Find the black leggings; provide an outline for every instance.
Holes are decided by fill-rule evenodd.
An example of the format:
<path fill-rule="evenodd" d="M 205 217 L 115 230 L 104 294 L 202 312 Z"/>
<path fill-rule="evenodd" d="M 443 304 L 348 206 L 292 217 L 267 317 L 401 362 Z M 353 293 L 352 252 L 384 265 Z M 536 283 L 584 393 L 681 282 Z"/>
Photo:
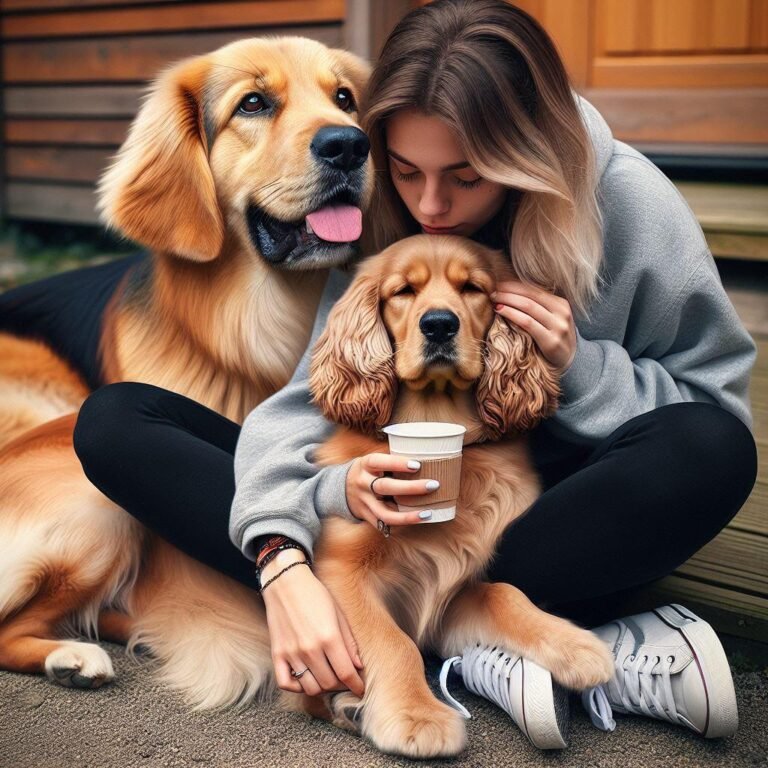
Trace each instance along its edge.
<path fill-rule="evenodd" d="M 632 419 L 595 444 L 573 443 L 556 436 L 551 424 L 545 423 L 531 433 L 531 450 L 545 490 L 527 512 L 506 529 L 486 579 L 515 584 L 535 602 L 583 620 L 591 605 L 607 606 L 606 598 L 667 575 L 715 536 L 739 510 L 754 485 L 757 469 L 756 445 L 750 431 L 736 417 L 716 406 L 698 403 L 667 405 Z M 241 427 L 197 402 L 154 386 L 136 383 L 119 383 L 98 389 L 83 404 L 75 431 L 75 448 L 89 479 L 106 495 L 155 532 L 191 556 L 250 586 L 254 585 L 254 567 L 229 540 L 228 521 L 234 490 L 233 454 Z"/>

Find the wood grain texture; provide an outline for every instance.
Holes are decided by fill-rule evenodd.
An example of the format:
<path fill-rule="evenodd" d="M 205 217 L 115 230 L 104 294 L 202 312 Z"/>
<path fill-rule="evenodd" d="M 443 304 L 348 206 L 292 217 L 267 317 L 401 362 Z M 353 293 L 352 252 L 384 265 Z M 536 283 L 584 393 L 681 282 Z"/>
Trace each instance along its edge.
<path fill-rule="evenodd" d="M 3 37 L 8 40 L 19 38 L 56 38 L 73 36 L 156 32 L 163 31 L 232 29 L 285 24 L 342 23 L 345 14 L 344 0 L 260 0 L 260 2 L 211 2 L 188 5 L 159 5 L 152 7 L 127 7 L 83 10 L 78 13 L 62 12 L 10 16 L 3 20 Z"/>
<path fill-rule="evenodd" d="M 751 153 L 765 154 L 768 148 L 768 87 L 750 89 L 671 89 L 589 88 L 580 91 L 605 117 L 616 137 L 629 143 L 652 142 L 686 142 L 690 144 L 750 144 Z"/>
<path fill-rule="evenodd" d="M 124 85 L 116 84 L 104 86 L 15 86 L 7 87 L 4 92 L 6 117 L 104 117 L 130 119 L 135 115 L 139 105 L 140 97 L 146 86 L 141 85 Z"/>
<path fill-rule="evenodd" d="M 79 10 L 97 7 L 111 6 L 115 4 L 115 0 L 2 0 L 2 12 L 7 15 L 14 13 L 63 8 Z M 172 3 L 181 4 L 188 2 L 188 0 L 120 0 L 121 5 L 168 4 Z"/>
<path fill-rule="evenodd" d="M 38 180 L 65 181 L 94 184 L 107 165 L 111 156 L 115 154 L 116 149 L 97 149 L 73 147 L 11 147 L 6 150 L 6 173 L 9 180 Z"/>
<path fill-rule="evenodd" d="M 596 52 L 600 55 L 648 55 L 665 53 L 675 55 L 716 50 L 722 52 L 748 52 L 751 48 L 750 25 L 754 0 L 632 0 L 596 0 L 594 5 L 596 29 Z"/>
<path fill-rule="evenodd" d="M 331 46 L 341 46 L 341 25 L 260 28 L 214 33 L 98 38 L 86 40 L 61 40 L 26 43 L 8 43 L 3 46 L 4 79 L 6 83 L 72 83 L 85 82 L 98 83 L 141 82 L 154 77 L 159 70 L 171 62 L 188 56 L 206 53 L 235 40 L 250 36 L 269 35 L 294 35 L 310 37 Z"/>
<path fill-rule="evenodd" d="M 6 197 L 8 217 L 44 221 L 96 224 L 98 220 L 95 210 L 96 197 L 94 188 L 90 186 L 58 185 L 34 183 L 8 182 L 6 186 Z"/>
<path fill-rule="evenodd" d="M 12 144 L 36 144 L 65 146 L 72 145 L 86 145 L 119 146 L 126 136 L 129 121 L 122 119 L 54 119 L 6 119 L 3 125 L 5 142 Z"/>

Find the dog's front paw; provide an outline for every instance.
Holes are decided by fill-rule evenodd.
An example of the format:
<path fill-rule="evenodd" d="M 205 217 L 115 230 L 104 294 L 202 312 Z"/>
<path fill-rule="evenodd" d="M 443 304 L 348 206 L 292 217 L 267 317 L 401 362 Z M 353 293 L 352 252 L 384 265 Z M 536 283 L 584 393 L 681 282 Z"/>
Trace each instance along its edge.
<path fill-rule="evenodd" d="M 456 756 L 465 748 L 467 736 L 464 718 L 454 709 L 432 698 L 427 700 L 405 702 L 392 699 L 374 706 L 373 702 L 366 704 L 363 721 L 363 734 L 382 752 L 416 758 L 431 758 Z"/>
<path fill-rule="evenodd" d="M 97 688 L 114 678 L 114 673 L 111 661 L 107 653 L 98 645 L 74 641 L 62 641 L 57 648 L 46 657 L 45 664 L 46 675 L 53 681 L 65 687 L 90 688 Z"/>
<path fill-rule="evenodd" d="M 556 647 L 551 647 L 543 664 L 549 670 L 556 681 L 567 688 L 579 691 L 607 682 L 614 675 L 614 660 L 607 644 L 589 630 L 572 627 L 568 633 L 558 637 Z"/>
<path fill-rule="evenodd" d="M 333 724 L 343 729 L 359 735 L 361 730 L 363 710 L 362 699 L 358 696 L 350 691 L 344 691 L 332 694 L 331 698 L 330 707 L 333 714 Z"/>

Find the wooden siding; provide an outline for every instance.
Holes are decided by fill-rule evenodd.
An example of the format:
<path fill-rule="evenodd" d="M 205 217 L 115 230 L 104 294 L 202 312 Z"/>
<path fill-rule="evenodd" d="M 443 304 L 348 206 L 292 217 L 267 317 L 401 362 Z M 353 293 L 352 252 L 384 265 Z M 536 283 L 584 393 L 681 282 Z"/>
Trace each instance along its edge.
<path fill-rule="evenodd" d="M 168 63 L 192 55 L 204 53 L 232 41 L 251 36 L 285 34 L 308 36 L 335 47 L 344 45 L 345 0 L 277 0 L 210 2 L 187 0 L 122 0 L 118 3 L 101 0 L 0 0 L 0 37 L 2 41 L 3 138 L 2 172 L 4 176 L 2 210 L 7 217 L 96 224 L 94 184 L 123 139 L 147 83 Z"/>

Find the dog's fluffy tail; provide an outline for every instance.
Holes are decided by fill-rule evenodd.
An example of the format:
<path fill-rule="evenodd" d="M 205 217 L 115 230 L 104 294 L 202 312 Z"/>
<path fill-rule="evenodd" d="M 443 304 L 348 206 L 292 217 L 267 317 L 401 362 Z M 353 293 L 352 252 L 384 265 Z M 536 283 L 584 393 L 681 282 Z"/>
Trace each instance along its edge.
<path fill-rule="evenodd" d="M 159 676 L 167 685 L 181 692 L 186 702 L 195 709 L 205 709 L 272 700 L 276 691 L 265 610 L 256 593 L 184 555 L 158 539 L 134 593 L 135 629 L 129 643 L 129 650 L 143 645 L 159 662 Z"/>

